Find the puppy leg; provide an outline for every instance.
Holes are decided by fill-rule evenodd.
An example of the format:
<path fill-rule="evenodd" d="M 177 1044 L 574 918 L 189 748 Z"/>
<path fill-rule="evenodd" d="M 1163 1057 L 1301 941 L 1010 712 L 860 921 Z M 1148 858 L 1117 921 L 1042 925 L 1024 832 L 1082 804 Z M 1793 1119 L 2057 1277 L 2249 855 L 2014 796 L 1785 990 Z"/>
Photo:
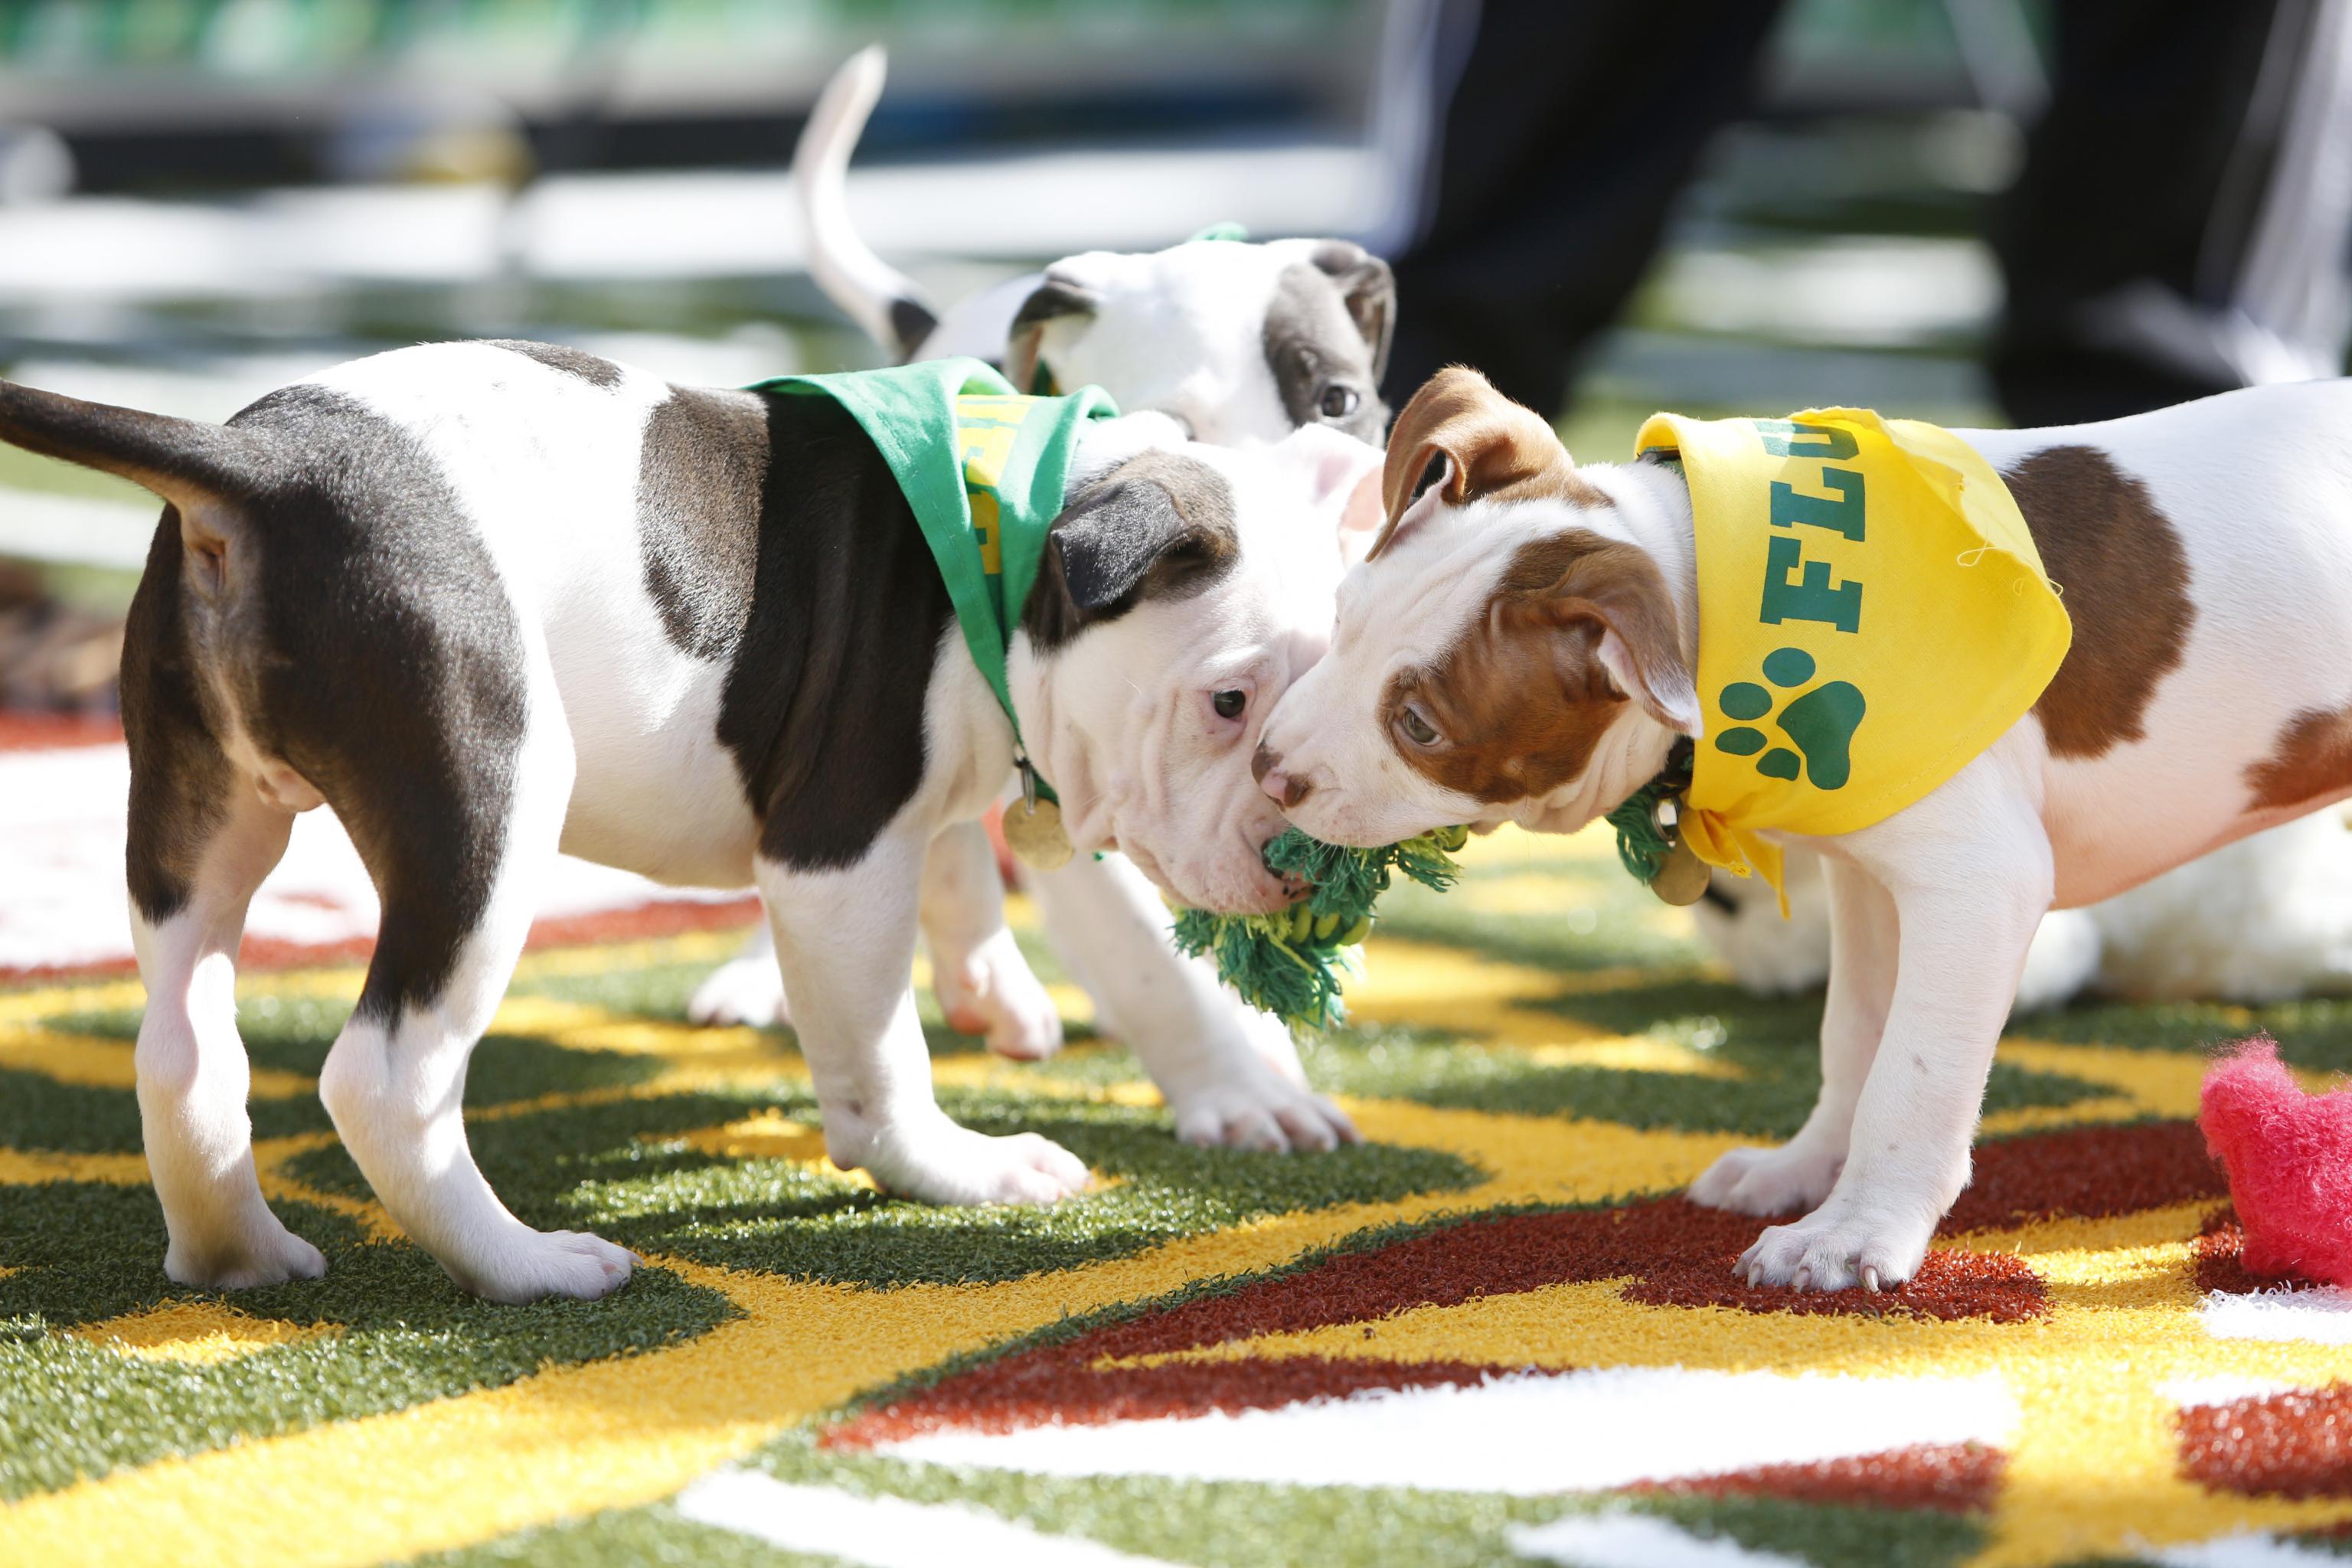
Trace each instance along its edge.
<path fill-rule="evenodd" d="M 926 838 L 897 831 L 882 837 L 849 869 L 803 870 L 763 859 L 756 865 L 760 888 L 775 931 L 778 955 L 822 1113 L 828 1152 L 837 1165 L 865 1169 L 887 1192 L 944 1205 L 1052 1201 L 1080 1190 L 1088 1179 L 1085 1165 L 1068 1152 L 1034 1133 L 994 1138 L 958 1126 L 938 1107 L 932 1091 L 929 1059 L 909 984 Z"/>
<path fill-rule="evenodd" d="M 931 841 L 925 857 L 919 905 L 920 923 L 931 954 L 934 994 L 951 1028 L 985 1038 L 991 1050 L 1014 1059 L 1040 1059 L 1052 1056 L 1063 1044 L 1062 1023 L 1051 998 L 1028 965 L 1004 921 L 1003 879 L 986 829 L 977 822 L 950 823 Z"/>
<path fill-rule="evenodd" d="M 1703 1205 L 1754 1215 L 1790 1213 L 1813 1208 L 1827 1196 L 1845 1161 L 1855 1108 L 1887 1022 L 1896 973 L 1896 910 L 1891 898 L 1871 876 L 1854 867 L 1832 858 L 1824 863 L 1830 900 L 1832 969 L 1821 1034 L 1822 1085 L 1815 1107 L 1790 1142 L 1776 1149 L 1743 1148 L 1727 1152 L 1689 1188 L 1689 1197 Z"/>
<path fill-rule="evenodd" d="M 1218 984 L 1212 964 L 1179 955 L 1169 940 L 1171 919 L 1150 882 L 1125 858 L 1110 855 L 1098 862 L 1085 857 L 1036 879 L 1034 891 L 1055 947 L 1098 1002 L 1105 1027 L 1132 1047 L 1168 1100 L 1181 1138 L 1189 1142 L 1275 1151 L 1330 1149 L 1360 1137 L 1345 1112 L 1307 1089 L 1287 1029 Z"/>
<path fill-rule="evenodd" d="M 689 1020 L 698 1025 L 767 1027 L 791 1023 L 790 1011 L 775 954 L 772 930 L 764 919 L 748 933 L 740 951 L 709 974 L 696 990 L 688 1005 Z"/>
<path fill-rule="evenodd" d="M 1936 1226 L 1969 1179 L 1969 1147 L 1994 1050 L 2037 924 L 2048 909 L 2052 889 L 2052 852 L 2037 819 L 2021 798 L 1986 800 L 1979 788 L 1974 800 L 1929 799 L 1864 835 L 1862 862 L 1889 888 L 1898 915 L 1897 971 L 1886 1030 L 1856 1105 L 1849 1156 L 1826 1201 L 1801 1221 L 1767 1229 L 1735 1267 L 1752 1281 L 1830 1290 L 1858 1284 L 1874 1289 L 1909 1279 L 1920 1265 Z"/>
<path fill-rule="evenodd" d="M 216 753 L 143 771 L 135 784 L 129 848 L 133 889 L 152 889 L 178 859 L 194 873 L 178 885 L 184 901 L 152 919 L 134 898 L 131 913 L 134 944 L 148 1000 L 135 1050 L 137 1089 L 149 1173 L 163 1207 L 169 1238 L 164 1272 L 180 1284 L 232 1289 L 320 1277 L 327 1266 L 319 1249 L 289 1232 L 267 1206 L 257 1183 L 247 1110 L 249 1066 L 236 1024 L 235 963 L 249 900 L 286 847 L 293 816 L 258 800 Z M 174 829 L 174 825 L 209 835 L 192 847 Z"/>
<path fill-rule="evenodd" d="M 390 802 L 365 789 L 352 801 L 338 803 L 383 899 L 383 928 L 359 1004 L 332 1047 L 319 1089 L 344 1143 L 390 1215 L 467 1291 L 511 1304 L 551 1296 L 594 1300 L 621 1287 L 632 1273 L 632 1253 L 583 1232 L 538 1232 L 509 1213 L 471 1156 L 461 1110 L 468 1059 L 504 994 L 535 910 L 535 895 L 554 856 L 573 776 L 572 750 L 550 682 L 530 692 L 532 721 L 509 768 L 504 758 L 471 757 L 477 767 L 405 782 L 431 798 Z M 505 809 L 481 778 L 506 773 Z M 440 875 L 451 842 L 467 846 L 467 858 Z"/>

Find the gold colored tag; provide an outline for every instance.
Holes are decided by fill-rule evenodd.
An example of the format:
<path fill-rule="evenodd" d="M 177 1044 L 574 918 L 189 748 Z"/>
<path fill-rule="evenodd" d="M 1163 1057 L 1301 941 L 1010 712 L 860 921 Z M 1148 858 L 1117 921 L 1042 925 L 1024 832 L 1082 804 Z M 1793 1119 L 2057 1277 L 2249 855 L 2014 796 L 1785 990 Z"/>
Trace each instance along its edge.
<path fill-rule="evenodd" d="M 1003 817 L 1006 842 L 1023 864 L 1040 871 L 1053 871 L 1071 861 L 1075 848 L 1064 827 L 1056 802 L 1041 798 L 1034 801 L 1017 800 L 1007 805 Z"/>
<path fill-rule="evenodd" d="M 1686 843 L 1678 842 L 1650 886 L 1654 894 L 1670 906 L 1687 906 L 1703 898 L 1713 870 Z"/>

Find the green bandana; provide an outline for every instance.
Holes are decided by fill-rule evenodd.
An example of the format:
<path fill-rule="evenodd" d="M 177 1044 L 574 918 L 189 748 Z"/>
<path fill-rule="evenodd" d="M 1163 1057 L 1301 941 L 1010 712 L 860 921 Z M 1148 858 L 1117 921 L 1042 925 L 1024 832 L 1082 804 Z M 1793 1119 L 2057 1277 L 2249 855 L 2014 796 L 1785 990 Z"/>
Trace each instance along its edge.
<path fill-rule="evenodd" d="M 1117 416 L 1116 405 L 1101 388 L 1088 386 L 1067 397 L 1019 396 L 1002 375 L 978 360 L 959 357 L 868 372 L 774 378 L 752 384 L 750 391 L 828 395 L 852 415 L 890 468 L 935 557 L 970 653 L 1013 726 L 1016 748 L 1022 744 L 1006 675 L 1009 644 L 1039 571 L 1050 526 L 1060 512 L 1076 437 L 1087 420 Z"/>

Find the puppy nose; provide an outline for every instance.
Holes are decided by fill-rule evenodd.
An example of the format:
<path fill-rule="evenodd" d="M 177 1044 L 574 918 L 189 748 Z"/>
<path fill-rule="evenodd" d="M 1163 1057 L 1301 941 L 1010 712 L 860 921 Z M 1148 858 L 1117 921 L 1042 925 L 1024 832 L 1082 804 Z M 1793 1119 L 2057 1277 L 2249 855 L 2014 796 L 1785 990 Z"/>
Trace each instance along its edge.
<path fill-rule="evenodd" d="M 1296 806 L 1308 795 L 1312 787 L 1307 780 L 1288 774 L 1281 769 L 1279 756 L 1267 752 L 1262 744 L 1253 760 L 1253 772 L 1263 792 L 1286 810 Z"/>

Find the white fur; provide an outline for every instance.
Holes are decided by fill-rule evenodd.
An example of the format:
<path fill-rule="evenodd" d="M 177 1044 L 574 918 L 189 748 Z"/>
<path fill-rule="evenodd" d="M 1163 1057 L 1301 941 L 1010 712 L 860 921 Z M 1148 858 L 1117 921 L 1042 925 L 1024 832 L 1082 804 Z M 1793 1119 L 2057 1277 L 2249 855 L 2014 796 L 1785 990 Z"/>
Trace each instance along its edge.
<path fill-rule="evenodd" d="M 1781 1151 L 1736 1151 L 1698 1181 L 1695 1197 L 1750 1211 L 1819 1202 L 1802 1220 L 1767 1229 L 1738 1266 L 1753 1281 L 1826 1289 L 1907 1279 L 1969 1174 L 1969 1148 L 1996 1037 L 2046 911 L 2103 900 L 2228 843 L 2329 805 L 2340 794 L 2284 808 L 2255 808 L 2247 778 L 2298 714 L 2352 701 L 2352 456 L 2340 434 L 2352 421 L 2352 383 L 2332 382 L 2242 391 L 2109 424 L 2036 431 L 1958 433 L 2000 469 L 2053 445 L 2092 446 L 2144 485 L 2181 541 L 2195 612 L 2179 668 L 2159 680 L 2142 717 L 2145 736 L 2088 759 L 2054 758 L 2031 714 L 1924 799 L 1870 828 L 1832 839 L 1789 838 L 1830 858 L 1833 948 L 1821 1103 L 1797 1140 Z M 1268 726 L 1268 743 L 1312 790 L 1290 815 L 1312 834 L 1345 842 L 1385 842 L 1450 821 L 1509 819 L 1563 831 L 1590 820 L 1654 773 L 1673 736 L 1631 701 L 1604 735 L 1590 769 L 1547 799 L 1492 807 L 1450 795 L 1405 765 L 1379 723 L 1378 698 L 1390 668 L 1434 659 L 1483 607 L 1517 542 L 1573 526 L 1630 539 L 1652 553 L 1675 593 L 1686 659 L 1695 652 L 1688 494 L 1664 468 L 1580 469 L 1615 504 L 1588 510 L 1559 500 L 1430 507 L 1343 587 L 1333 652 L 1291 691 Z M 1891 903 L 1896 940 L 1859 941 L 1856 919 L 1878 928 Z M 1841 879 L 1875 892 L 1842 897 Z"/>
<path fill-rule="evenodd" d="M 438 995 L 384 1021 L 355 1014 L 330 1051 L 320 1090 L 345 1143 L 388 1211 L 463 1287 L 499 1300 L 599 1296 L 627 1279 L 631 1256 L 591 1236 L 531 1231 L 499 1203 L 467 1151 L 461 1109 L 467 1058 L 501 997 L 557 847 L 663 880 L 760 885 L 802 1015 L 800 1030 L 833 1156 L 904 1195 L 956 1203 L 1052 1200 L 1084 1184 L 1084 1165 L 1041 1137 L 987 1138 L 954 1125 L 937 1107 L 908 983 L 926 851 L 943 826 L 976 817 L 1000 795 L 1012 766 L 1012 731 L 953 627 L 942 633 L 925 703 L 925 773 L 915 795 L 852 867 L 814 873 L 761 860 L 739 776 L 714 734 L 724 668 L 671 645 L 644 581 L 635 511 L 636 447 L 667 384 L 630 371 L 610 390 L 501 349 L 461 343 L 401 351 L 333 369 L 316 380 L 404 429 L 425 449 L 487 549 L 522 637 L 525 728 L 489 905 Z M 1147 601 L 1045 657 L 1015 633 L 1010 678 L 1023 731 L 1062 791 L 1079 852 L 1125 844 L 1176 895 L 1209 907 L 1274 908 L 1285 895 L 1258 854 L 1283 822 L 1248 773 L 1263 715 L 1323 643 L 1342 556 L 1339 530 L 1352 494 L 1379 465 L 1376 450 L 1316 428 L 1255 453 L 1187 447 L 1230 487 L 1241 546 L 1232 569 L 1187 598 Z M 241 797 L 187 910 L 139 938 L 153 1006 L 141 1038 L 142 1097 L 178 1278 L 219 1287 L 318 1273 L 319 1254 L 284 1232 L 259 1200 L 243 1104 L 246 1071 L 231 1014 L 229 971 L 247 900 L 283 848 L 291 817 L 259 789 L 280 760 L 232 753 L 257 793 Z M 1260 1123 L 1309 1146 L 1354 1135 L 1342 1116 L 1274 1069 L 1238 1028 L 1156 1058 L 1181 1121 L 1265 1143 Z M 1088 426 L 1075 455 L 1076 484 L 1146 448 L 1179 443 L 1172 423 L 1149 415 Z M 1255 694 L 1241 720 L 1217 719 L 1210 693 L 1242 683 Z"/>
<path fill-rule="evenodd" d="M 1087 253 L 1004 282 L 948 308 L 911 356 L 1006 360 L 1016 312 L 1048 276 L 1083 289 L 1096 301 L 1089 314 L 1053 321 L 1027 346 L 1062 386 L 1101 385 L 1127 410 L 1158 410 L 1183 420 L 1197 439 L 1233 447 L 1281 442 L 1294 429 L 1265 355 L 1265 325 L 1283 274 L 1314 260 L 1318 241 L 1194 242 L 1148 254 Z M 1328 1102 L 1308 1100 L 1287 1032 L 1216 985 L 1210 964 L 1171 953 L 1166 906 L 1115 858 L 1080 858 L 1060 870 L 1030 876 L 1049 941 L 1091 994 L 1109 1028 L 1136 1050 L 1160 1084 L 1200 1083 L 1198 1093 L 1170 1093 L 1181 1135 L 1194 1142 L 1321 1148 L 1354 1131 Z M 977 826 L 959 823 L 940 831 L 926 866 L 921 915 L 941 1008 L 958 1028 L 982 1034 L 998 1053 L 1028 1059 L 1051 1055 L 1062 1043 L 1061 1023 L 1003 924 L 1002 889 L 980 869 L 988 849 Z M 848 217 L 845 180 L 851 153 L 884 84 L 885 57 L 878 46 L 852 56 L 824 88 L 793 163 L 814 276 L 828 296 L 880 343 L 896 343 L 889 307 L 920 291 L 866 247 Z M 697 1022 L 767 1026 L 789 1020 L 789 1007 L 766 925 L 696 990 L 688 1012 Z M 1343 470 L 1324 482 L 1343 484 L 1357 472 L 1348 448 L 1331 447 Z M 1282 1086 L 1257 1074 L 1264 1062 Z"/>
<path fill-rule="evenodd" d="M 2086 990 L 2133 1001 L 2210 999 L 2257 1005 L 2352 990 L 2352 835 L 2338 811 L 2324 811 L 2242 839 L 2086 909 L 2054 910 L 2043 919 L 2032 942 L 2014 1009 L 2021 1015 L 2060 1005 Z M 1803 990 L 1821 983 L 1830 969 L 1827 912 L 1817 857 L 1798 849 L 1788 854 L 1790 919 L 1780 920 L 1762 885 L 1719 874 L 1715 884 L 1738 908 L 1727 912 L 1705 904 L 1695 907 L 1697 929 L 1743 986 L 1767 995 Z"/>

